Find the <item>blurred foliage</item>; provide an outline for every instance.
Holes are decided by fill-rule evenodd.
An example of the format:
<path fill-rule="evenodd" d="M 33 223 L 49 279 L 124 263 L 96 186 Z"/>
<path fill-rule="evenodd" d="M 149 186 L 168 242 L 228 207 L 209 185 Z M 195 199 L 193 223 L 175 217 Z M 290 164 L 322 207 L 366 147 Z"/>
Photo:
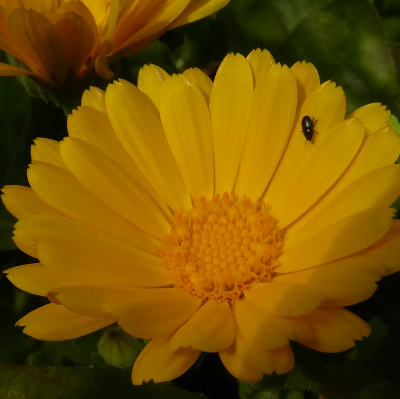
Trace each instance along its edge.
<path fill-rule="evenodd" d="M 296 367 L 289 375 L 265 377 L 261 382 L 253 384 L 237 383 L 222 366 L 217 355 L 203 355 L 194 367 L 173 383 L 133 387 L 130 382 L 130 368 L 109 368 L 106 363 L 121 367 L 131 364 L 143 342 L 121 336 L 115 341 L 109 341 L 111 329 L 67 342 L 47 343 L 36 341 L 24 335 L 13 324 L 29 311 L 45 303 L 45 299 L 23 293 L 15 288 L 1 274 L 0 282 L 0 399 L 36 399 L 171 398 L 290 399 L 388 399 L 400 397 L 400 299 L 399 294 L 400 278 L 397 274 L 381 281 L 375 297 L 351 309 L 372 324 L 373 335 L 345 353 L 327 355 L 309 351 L 295 345 Z M 124 78 L 135 82 L 140 66 L 146 63 L 153 63 L 161 66 L 171 73 L 180 72 L 189 67 L 199 66 L 212 75 L 226 53 L 232 51 L 246 54 L 256 47 L 269 49 L 277 61 L 291 65 L 298 60 L 310 60 L 317 68 L 323 81 L 332 79 L 346 91 L 348 112 L 368 102 L 381 102 L 387 104 L 394 114 L 400 115 L 400 0 L 231 0 L 230 5 L 215 16 L 168 33 L 139 54 L 122 60 L 113 66 L 116 78 Z M 13 78 L 0 78 L 0 186 L 7 184 L 26 184 L 26 168 L 30 158 L 30 145 L 37 136 L 59 139 L 66 135 L 65 113 L 54 105 L 29 96 L 20 82 Z M 0 271 L 17 264 L 32 263 L 32 259 L 17 250 L 11 239 L 14 220 L 0 203 Z M 79 98 L 80 93 L 65 93 L 64 112 L 71 109 L 71 99 Z M 400 128 L 398 120 L 394 118 L 390 121 L 395 128 Z M 62 101 L 63 93 L 57 93 L 57 101 Z M 120 350 L 120 345 L 128 345 L 126 352 Z M 400 200 L 394 206 L 400 209 Z"/>

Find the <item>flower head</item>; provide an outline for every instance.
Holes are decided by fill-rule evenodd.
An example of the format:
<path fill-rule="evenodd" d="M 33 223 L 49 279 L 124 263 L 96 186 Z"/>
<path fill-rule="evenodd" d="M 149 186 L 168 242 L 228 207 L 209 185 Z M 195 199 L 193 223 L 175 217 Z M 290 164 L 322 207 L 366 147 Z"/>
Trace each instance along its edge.
<path fill-rule="evenodd" d="M 29 313 L 18 322 L 27 334 L 42 340 L 64 340 L 84 335 L 115 322 L 133 336 L 151 340 L 136 359 L 132 376 L 133 383 L 168 381 L 184 373 L 203 352 L 218 352 L 225 367 L 241 381 L 257 381 L 265 374 L 289 372 L 294 363 L 290 340 L 322 352 L 342 352 L 370 333 L 369 325 L 343 307 L 365 300 L 375 292 L 377 279 L 400 269 L 400 226 L 390 206 L 400 193 L 400 165 L 394 164 L 400 153 L 400 139 L 388 124 L 389 113 L 381 104 L 368 104 L 346 117 L 344 91 L 329 81 L 322 84 L 313 65 L 300 61 L 290 68 L 276 63 L 267 51 L 255 50 L 246 58 L 239 54 L 225 57 L 213 82 L 197 68 L 172 76 L 153 64 L 141 68 L 137 87 L 125 81 L 116 81 L 104 92 L 94 87 L 84 93 L 81 106 L 68 119 L 69 137 L 60 142 L 37 138 L 27 176 L 31 187 L 5 186 L 3 200 L 7 208 L 19 218 L 13 239 L 20 249 L 38 259 L 40 263 L 8 269 L 8 278 L 20 289 L 50 298 L 51 303 Z"/>
<path fill-rule="evenodd" d="M 22 62 L 26 68 L 0 63 L 0 75 L 29 75 L 35 77 L 40 83 L 50 85 L 61 85 L 69 78 L 81 79 L 94 68 L 101 77 L 110 79 L 113 75 L 109 67 L 109 61 L 122 56 L 137 53 L 168 30 L 197 20 L 207 16 L 225 6 L 229 0 L 97 0 L 79 0 L 75 1 L 59 0 L 0 0 L 0 48 Z"/>

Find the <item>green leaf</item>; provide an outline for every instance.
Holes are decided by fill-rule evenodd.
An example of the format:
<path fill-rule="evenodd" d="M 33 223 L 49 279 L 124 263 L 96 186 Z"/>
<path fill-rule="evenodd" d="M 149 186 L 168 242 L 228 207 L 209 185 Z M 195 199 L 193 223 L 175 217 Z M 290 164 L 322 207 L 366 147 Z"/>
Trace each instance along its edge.
<path fill-rule="evenodd" d="M 0 398 L 5 399 L 105 399 L 124 398 L 147 399 L 205 399 L 204 395 L 186 391 L 169 383 L 157 384 L 146 384 L 142 386 L 132 386 L 129 373 L 113 368 L 87 367 L 58 367 L 50 366 L 46 367 L 30 366 L 0 365 Z"/>
<path fill-rule="evenodd" d="M 145 345 L 143 340 L 134 338 L 126 333 L 120 328 L 117 326 L 113 326 L 104 331 L 98 343 L 98 351 L 106 363 L 106 364 L 117 367 L 127 367 L 132 365 L 138 355 Z"/>
<path fill-rule="evenodd" d="M 344 88 L 347 96 L 347 108 L 349 112 L 360 106 L 370 102 L 383 102 L 395 113 L 399 114 L 399 82 L 391 44 L 387 39 L 382 21 L 373 5 L 367 0 L 272 0 L 268 1 L 250 0 L 242 1 L 234 0 L 213 19 L 208 19 L 181 29 L 181 36 L 190 38 L 192 56 L 186 62 L 186 66 L 194 65 L 210 65 L 210 60 L 219 61 L 221 56 L 230 51 L 239 51 L 245 54 L 257 47 L 268 48 L 278 62 L 291 64 L 299 60 L 311 61 L 317 68 L 323 81 L 332 79 Z M 174 45 L 180 42 L 175 40 Z"/>

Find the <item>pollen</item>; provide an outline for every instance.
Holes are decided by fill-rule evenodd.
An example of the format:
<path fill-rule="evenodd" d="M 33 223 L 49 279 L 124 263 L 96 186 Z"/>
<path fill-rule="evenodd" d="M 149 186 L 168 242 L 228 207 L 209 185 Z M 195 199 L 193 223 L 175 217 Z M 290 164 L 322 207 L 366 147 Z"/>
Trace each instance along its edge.
<path fill-rule="evenodd" d="M 246 197 L 240 198 L 227 193 L 216 195 L 210 200 L 203 198 L 193 199 L 193 208 L 189 211 L 175 212 L 170 235 L 164 239 L 161 254 L 165 266 L 173 276 L 174 286 L 182 288 L 194 295 L 206 299 L 233 302 L 243 296 L 243 292 L 257 282 L 270 282 L 274 275 L 274 270 L 279 264 L 279 258 L 283 242 L 283 234 L 277 225 L 277 221 L 269 213 L 265 204 L 260 201 L 252 202 Z"/>

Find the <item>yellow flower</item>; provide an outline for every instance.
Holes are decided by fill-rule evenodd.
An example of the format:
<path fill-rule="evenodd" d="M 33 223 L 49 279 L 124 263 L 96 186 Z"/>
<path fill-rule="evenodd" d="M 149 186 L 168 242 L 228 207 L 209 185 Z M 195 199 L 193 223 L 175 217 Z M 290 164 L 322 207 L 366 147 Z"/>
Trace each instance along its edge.
<path fill-rule="evenodd" d="M 230 0 L 82 0 L 78 1 L 56 0 L 0 0 L 0 49 L 10 54 L 26 65 L 27 69 L 0 63 L 0 75 L 10 76 L 23 75 L 31 75 L 42 83 L 50 84 L 63 84 L 70 76 L 81 80 L 93 67 L 102 78 L 110 79 L 113 75 L 108 65 L 110 59 L 137 53 L 166 31 L 208 16 L 226 5 Z"/>
<path fill-rule="evenodd" d="M 344 308 L 371 297 L 380 278 L 400 268 L 400 226 L 390 206 L 400 193 L 400 165 L 394 164 L 400 153 L 400 139 L 388 124 L 389 111 L 377 103 L 364 106 L 346 118 L 344 92 L 331 81 L 320 84 L 318 73 L 310 63 L 298 62 L 290 68 L 275 63 L 268 51 L 255 50 L 246 58 L 239 54 L 225 57 L 213 82 L 197 68 L 172 76 L 153 64 L 141 68 L 137 87 L 123 80 L 110 84 L 105 92 L 93 87 L 84 93 L 81 107 L 68 118 L 69 137 L 60 142 L 40 138 L 33 147 L 28 179 L 31 187 L 5 186 L 3 200 L 10 212 L 20 219 L 16 225 L 14 240 L 20 249 L 41 262 L 8 269 L 8 279 L 25 291 L 49 297 L 51 303 L 35 310 L 18 321 L 26 334 L 41 340 L 64 340 L 84 335 L 116 322 L 132 336 L 151 340 L 136 359 L 132 375 L 133 383 L 169 381 L 185 372 L 203 352 L 218 352 L 225 367 L 241 381 L 257 381 L 265 374 L 289 372 L 294 363 L 290 340 L 322 352 L 342 352 L 370 333 L 369 325 Z"/>

